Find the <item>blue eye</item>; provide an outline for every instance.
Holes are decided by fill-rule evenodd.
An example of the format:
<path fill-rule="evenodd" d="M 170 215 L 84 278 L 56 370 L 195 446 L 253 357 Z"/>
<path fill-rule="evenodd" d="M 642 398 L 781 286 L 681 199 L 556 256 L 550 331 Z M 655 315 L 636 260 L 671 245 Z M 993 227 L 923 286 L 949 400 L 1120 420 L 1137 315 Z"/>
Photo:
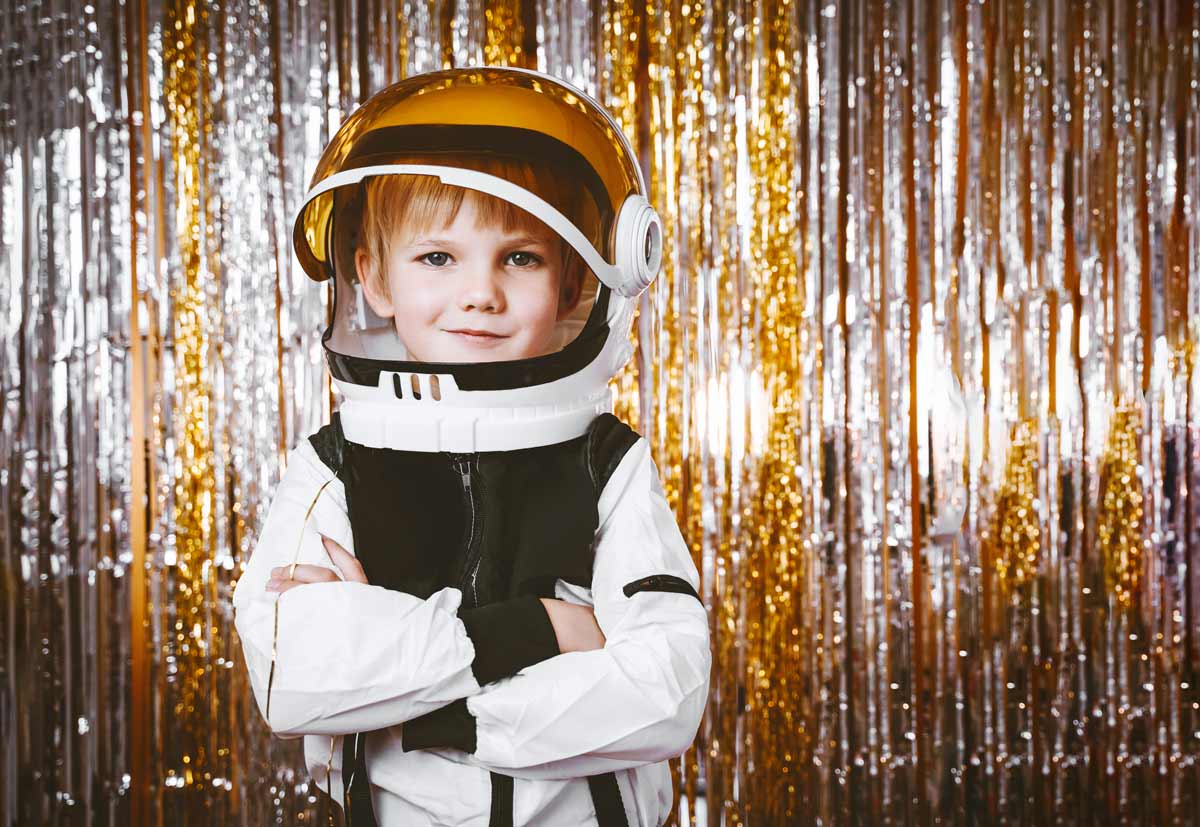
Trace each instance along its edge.
<path fill-rule="evenodd" d="M 422 255 L 418 260 L 436 267 L 443 267 L 449 254 L 435 251 Z M 436 262 L 428 259 L 435 256 L 442 257 L 441 260 Z"/>
<path fill-rule="evenodd" d="M 509 254 L 510 259 L 518 257 L 522 257 L 525 259 L 524 263 L 517 261 L 512 262 L 519 267 L 530 267 L 541 263 L 541 259 L 536 255 L 526 251 L 516 251 Z"/>

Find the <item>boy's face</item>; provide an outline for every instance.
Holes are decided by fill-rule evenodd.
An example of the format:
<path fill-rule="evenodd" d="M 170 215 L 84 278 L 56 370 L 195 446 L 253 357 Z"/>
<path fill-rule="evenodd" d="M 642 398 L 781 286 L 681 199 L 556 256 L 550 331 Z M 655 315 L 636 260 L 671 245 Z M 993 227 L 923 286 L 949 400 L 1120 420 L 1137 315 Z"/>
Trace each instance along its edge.
<path fill-rule="evenodd" d="M 476 211 L 470 200 L 465 198 L 454 221 L 441 229 L 410 237 L 400 232 L 393 240 L 382 278 L 377 278 L 377 261 L 363 249 L 356 252 L 355 262 L 366 299 L 377 315 L 394 319 L 395 329 L 412 360 L 428 362 L 471 362 L 504 361 L 543 355 L 556 350 L 556 323 L 571 313 L 580 298 L 579 284 L 562 285 L 559 239 L 548 232 L 543 238 L 522 229 L 509 234 L 499 226 L 476 226 Z"/>

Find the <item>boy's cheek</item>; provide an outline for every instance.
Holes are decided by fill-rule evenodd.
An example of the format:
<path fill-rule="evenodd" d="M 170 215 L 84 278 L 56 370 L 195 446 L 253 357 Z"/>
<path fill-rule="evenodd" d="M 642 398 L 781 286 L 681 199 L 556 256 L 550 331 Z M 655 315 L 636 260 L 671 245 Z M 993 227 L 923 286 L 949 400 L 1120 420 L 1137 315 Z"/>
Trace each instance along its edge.
<path fill-rule="evenodd" d="M 427 312 L 423 312 L 418 308 L 410 305 L 398 308 L 393 320 L 396 331 L 402 342 L 409 351 L 420 350 L 420 344 L 433 332 L 437 330 L 436 316 Z"/>

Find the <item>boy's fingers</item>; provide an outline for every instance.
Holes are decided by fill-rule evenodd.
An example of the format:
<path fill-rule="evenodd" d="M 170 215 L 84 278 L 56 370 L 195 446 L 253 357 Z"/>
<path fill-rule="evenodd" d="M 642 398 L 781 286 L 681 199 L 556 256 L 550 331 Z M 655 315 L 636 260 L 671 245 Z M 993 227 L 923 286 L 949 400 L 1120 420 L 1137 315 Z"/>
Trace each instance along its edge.
<path fill-rule="evenodd" d="M 335 541 L 321 534 L 324 546 L 332 562 L 340 570 L 346 581 L 361 583 L 367 583 L 367 579 L 361 565 L 356 557 L 342 547 Z"/>
<path fill-rule="evenodd" d="M 284 582 L 291 581 L 298 583 L 309 583 L 333 581 L 337 580 L 337 574 L 325 567 L 308 564 L 297 564 L 293 572 L 290 565 L 280 566 L 271 570 L 271 579 Z"/>

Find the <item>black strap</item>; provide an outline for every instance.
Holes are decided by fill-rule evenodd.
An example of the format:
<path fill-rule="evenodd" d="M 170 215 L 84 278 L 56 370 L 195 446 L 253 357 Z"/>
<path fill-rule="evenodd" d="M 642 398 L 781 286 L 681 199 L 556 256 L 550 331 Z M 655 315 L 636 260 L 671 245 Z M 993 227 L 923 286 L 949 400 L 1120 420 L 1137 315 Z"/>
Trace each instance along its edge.
<path fill-rule="evenodd" d="M 612 413 L 604 413 L 595 418 L 588 429 L 587 460 L 597 499 L 628 450 L 640 439 L 640 435 Z M 599 775 L 588 776 L 588 784 L 597 818 L 598 827 L 629 827 L 616 775 L 612 772 Z"/>
<path fill-rule="evenodd" d="M 513 778 L 494 772 L 490 772 L 491 786 L 491 810 L 489 822 L 489 827 L 513 827 Z"/>
<path fill-rule="evenodd" d="M 376 827 L 377 823 L 370 794 L 370 788 L 366 767 L 365 745 L 366 733 L 352 733 L 344 735 L 342 761 L 343 801 L 348 827 Z M 320 460 L 340 478 L 344 456 L 345 438 L 340 422 L 340 412 L 333 412 L 330 424 L 324 426 L 308 438 Z"/>
<path fill-rule="evenodd" d="M 358 737 L 345 735 L 343 749 L 343 768 L 352 767 L 350 772 L 343 771 L 345 808 L 347 816 L 347 827 L 377 827 L 378 823 L 373 807 L 366 770 L 365 733 Z M 587 777 L 590 793 L 597 818 L 597 827 L 629 827 L 618 782 L 614 772 Z M 490 772 L 491 788 L 491 808 L 488 827 L 514 827 L 513 811 L 514 778 L 495 772 Z"/>
<path fill-rule="evenodd" d="M 605 774 L 588 776 L 588 783 L 597 818 L 598 827 L 628 827 L 628 822 L 619 787 L 615 773 L 610 772 Z"/>
<path fill-rule="evenodd" d="M 346 804 L 347 827 L 377 827 L 377 821 L 370 793 L 370 787 L 367 773 L 365 748 L 366 732 L 345 736 L 343 747 L 343 768 L 344 795 L 343 799 Z M 351 759 L 346 761 L 348 751 Z"/>

